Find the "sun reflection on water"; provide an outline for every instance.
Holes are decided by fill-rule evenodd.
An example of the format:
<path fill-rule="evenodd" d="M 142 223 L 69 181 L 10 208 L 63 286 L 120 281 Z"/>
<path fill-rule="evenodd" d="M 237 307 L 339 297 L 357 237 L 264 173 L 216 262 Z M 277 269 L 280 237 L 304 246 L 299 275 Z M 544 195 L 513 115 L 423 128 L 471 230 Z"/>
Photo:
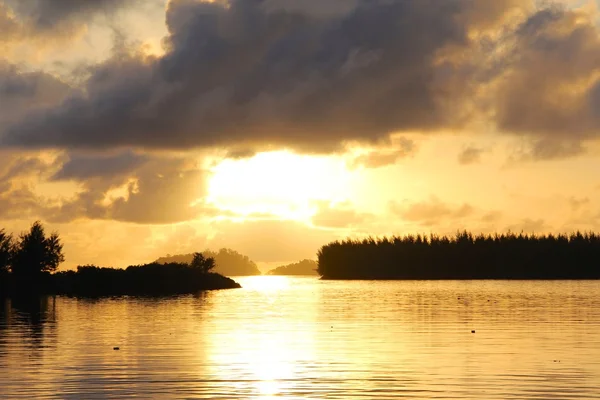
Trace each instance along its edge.
<path fill-rule="evenodd" d="M 219 335 L 211 336 L 210 341 L 220 350 L 210 354 L 215 364 L 232 366 L 231 370 L 219 370 L 220 379 L 238 381 L 240 394 L 252 395 L 261 399 L 284 397 L 293 391 L 298 377 L 307 361 L 314 358 L 314 337 L 306 331 L 314 324 L 315 312 L 313 301 L 317 300 L 314 296 L 308 297 L 304 308 L 290 307 L 289 297 L 303 297 L 298 291 L 298 287 L 291 284 L 289 276 L 253 276 L 236 278 L 242 286 L 243 290 L 227 293 L 239 298 L 238 303 L 243 303 L 247 310 L 243 317 L 227 320 L 227 329 L 219 331 Z M 226 343 L 226 348 L 223 352 L 222 343 Z"/>
<path fill-rule="evenodd" d="M 247 290 L 257 291 L 262 292 L 271 292 L 276 291 L 285 290 L 289 288 L 289 278 L 285 276 L 275 276 L 264 275 L 260 276 L 253 276 L 244 278 L 242 287 Z"/>

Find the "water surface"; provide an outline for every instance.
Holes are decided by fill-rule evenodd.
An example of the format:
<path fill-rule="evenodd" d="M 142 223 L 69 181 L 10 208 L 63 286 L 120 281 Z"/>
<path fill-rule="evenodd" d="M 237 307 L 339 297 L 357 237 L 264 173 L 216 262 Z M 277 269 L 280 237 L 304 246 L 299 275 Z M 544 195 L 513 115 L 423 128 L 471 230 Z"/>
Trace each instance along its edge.
<path fill-rule="evenodd" d="M 129 298 L 85 300 L 60 297 L 0 303 L 0 399 L 62 398 L 77 399 L 142 398 L 146 399 L 241 398 L 292 398 L 531 399 L 600 398 L 600 282 L 594 281 L 406 281 L 320 281 L 312 277 L 295 278 L 270 276 L 238 278 L 244 289 L 211 292 L 200 295 L 157 299 Z"/>

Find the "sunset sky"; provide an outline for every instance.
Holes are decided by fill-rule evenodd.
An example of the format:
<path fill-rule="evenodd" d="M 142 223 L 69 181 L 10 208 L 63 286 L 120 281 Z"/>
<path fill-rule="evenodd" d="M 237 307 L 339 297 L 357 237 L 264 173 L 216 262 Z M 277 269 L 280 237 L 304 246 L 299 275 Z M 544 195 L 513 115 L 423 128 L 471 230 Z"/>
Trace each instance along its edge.
<path fill-rule="evenodd" d="M 321 245 L 339 237 L 415 233 L 452 233 L 461 228 L 479 232 L 523 231 L 540 233 L 600 229 L 600 14 L 596 1 L 470 0 L 216 0 L 0 0 L 0 227 L 18 234 L 38 219 L 63 237 L 67 268 L 89 263 L 118 267 L 150 261 L 164 255 L 229 247 L 249 256 L 262 267 L 312 258 Z"/>

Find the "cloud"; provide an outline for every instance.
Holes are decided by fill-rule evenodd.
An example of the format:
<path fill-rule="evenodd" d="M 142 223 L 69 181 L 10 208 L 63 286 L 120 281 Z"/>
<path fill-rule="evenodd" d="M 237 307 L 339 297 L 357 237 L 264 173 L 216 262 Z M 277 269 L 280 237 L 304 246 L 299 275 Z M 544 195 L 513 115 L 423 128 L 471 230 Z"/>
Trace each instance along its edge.
<path fill-rule="evenodd" d="M 142 5 L 144 1 L 138 0 L 29 0 L 25 1 L 19 0 L 0 0 L 0 29 L 3 33 L 0 37 L 0 42 L 4 42 L 38 39 L 46 40 L 50 37 L 67 39 L 76 35 L 97 16 L 101 15 L 113 17 L 122 8 Z"/>
<path fill-rule="evenodd" d="M 599 31 L 591 15 L 587 15 L 580 11 L 553 6 L 531 14 L 511 36 L 512 50 L 506 58 L 496 96 L 495 117 L 499 131 L 528 135 L 535 139 L 530 155 L 535 159 L 551 159 L 572 156 L 582 152 L 581 142 L 593 138 L 597 138 L 600 131 L 600 118 L 598 114 L 600 107 L 600 81 L 597 72 L 600 65 L 600 40 Z"/>
<path fill-rule="evenodd" d="M 394 201 L 390 205 L 391 212 L 406 221 L 418 223 L 422 225 L 429 225 L 433 226 L 439 224 L 443 221 L 460 219 L 471 216 L 474 212 L 474 208 L 470 205 L 466 203 L 459 206 L 453 206 L 440 201 L 437 197 L 433 196 L 426 200 L 418 202 L 407 202 L 400 204 Z"/>
<path fill-rule="evenodd" d="M 544 219 L 535 219 L 525 218 L 518 223 L 507 226 L 505 230 L 514 232 L 535 233 L 542 233 L 550 231 L 551 227 L 548 225 Z"/>
<path fill-rule="evenodd" d="M 374 215 L 367 213 L 361 213 L 352 208 L 352 205 L 348 203 L 336 204 L 320 201 L 322 202 L 317 202 L 318 207 L 318 211 L 312 218 L 312 223 L 317 226 L 328 228 L 346 228 L 359 226 L 373 219 Z"/>
<path fill-rule="evenodd" d="M 458 160 L 459 164 L 463 165 L 467 165 L 481 162 L 481 156 L 485 153 L 486 149 L 471 146 L 467 146 L 462 150 L 458 156 Z"/>
<path fill-rule="evenodd" d="M 143 224 L 170 224 L 214 215 L 219 211 L 205 202 L 209 172 L 198 166 L 195 156 L 142 155 L 126 151 L 113 154 L 60 154 L 53 157 L 5 153 L 0 159 L 0 218 L 7 219 L 37 218 L 56 223 L 65 223 L 83 219 L 110 220 Z M 36 189 L 39 182 L 48 186 L 45 194 Z M 67 182 L 73 183 L 68 194 L 63 184 Z"/>
<path fill-rule="evenodd" d="M 486 213 L 481 217 L 481 221 L 487 223 L 493 223 L 497 222 L 501 219 L 503 215 L 502 212 L 498 211 L 490 211 Z"/>
<path fill-rule="evenodd" d="M 389 148 L 381 148 L 369 151 L 354 158 L 351 163 L 352 167 L 364 166 L 366 168 L 378 168 L 383 167 L 397 163 L 401 159 L 413 156 L 417 150 L 416 143 L 412 140 L 402 137 L 394 140 L 394 145 Z"/>
<path fill-rule="evenodd" d="M 133 171 L 149 161 L 149 156 L 138 154 L 129 151 L 117 154 L 103 155 L 89 155 L 75 154 L 71 155 L 69 159 L 63 163 L 61 167 L 51 178 L 51 180 L 58 181 L 66 180 L 85 181 L 93 178 L 102 177 L 120 176 Z"/>
<path fill-rule="evenodd" d="M 381 2 L 362 1 L 349 11 L 318 15 L 289 7 L 273 10 L 256 1 L 233 0 L 228 3 L 175 0 L 170 2 L 166 17 L 169 35 L 164 41 L 166 52 L 163 57 L 149 58 L 135 52 L 119 54 L 96 67 L 81 94 L 73 95 L 58 106 L 35 112 L 6 130 L 2 141 L 4 145 L 37 148 L 90 148 L 99 149 L 129 147 L 182 149 L 197 146 L 283 146 L 312 151 L 331 151 L 347 141 L 375 142 L 397 131 L 432 131 L 449 128 L 462 121 L 460 100 L 469 97 L 469 76 L 459 64 L 447 59 L 440 63 L 440 54 L 462 54 L 470 49 L 469 28 L 499 19 L 513 1 L 504 0 L 494 7 L 485 7 L 472 0 L 449 0 L 442 3 L 430 0 L 412 0 Z"/>
<path fill-rule="evenodd" d="M 0 119 L 0 127 L 5 126 L 22 118 L 29 112 L 41 108 L 57 106 L 71 94 L 74 92 L 71 87 L 49 74 L 42 72 L 27 72 L 16 66 L 0 59 L 0 102 L 1 106 Z"/>
<path fill-rule="evenodd" d="M 578 198 L 574 196 L 572 196 L 568 198 L 568 202 L 570 206 L 573 211 L 578 211 L 583 208 L 587 207 L 590 203 L 590 199 L 588 197 Z"/>
<path fill-rule="evenodd" d="M 581 140 L 576 138 L 568 138 L 564 139 L 558 138 L 543 138 L 526 141 L 522 147 L 518 149 L 509 157 L 509 161 L 549 161 L 563 159 L 576 156 L 585 153 L 586 151 Z"/>
<path fill-rule="evenodd" d="M 42 161 L 39 157 L 22 155 L 10 154 L 5 152 L 0 155 L 3 159 L 3 162 L 0 162 L 0 182 L 9 182 L 15 179 L 35 175 L 39 175 L 43 174 L 43 171 L 52 168 L 47 162 Z"/>
<path fill-rule="evenodd" d="M 44 212 L 47 201 L 34 192 L 34 185 L 37 180 L 43 181 L 51 174 L 54 167 L 52 160 L 44 160 L 37 155 L 17 153 L 2 151 L 0 154 L 0 219 L 8 219 L 39 218 Z"/>
<path fill-rule="evenodd" d="M 600 81 L 596 72 L 600 66 L 600 35 L 592 15 L 578 9 L 511 0 L 447 0 L 442 3 L 433 0 L 339 1 L 322 2 L 301 0 L 204 2 L 192 0 L 172 0 L 165 11 L 168 36 L 163 39 L 165 54 L 151 58 L 137 48 L 121 46 L 111 58 L 90 68 L 90 77 L 77 92 L 43 72 L 27 73 L 13 68 L 9 75 L 24 82 L 43 81 L 45 90 L 21 91 L 27 95 L 0 92 L 0 100 L 12 109 L 1 117 L 0 145 L 22 148 L 96 149 L 188 149 L 194 147 L 221 147 L 233 149 L 231 154 L 243 156 L 267 148 L 293 148 L 300 151 L 331 152 L 352 141 L 374 146 L 395 133 L 432 132 L 466 129 L 483 120 L 501 132 L 525 136 L 530 145 L 522 156 L 535 161 L 577 156 L 585 150 L 586 141 L 599 138 Z M 140 0 L 30 1 L 5 0 L 0 15 L 0 25 L 12 33 L 15 21 L 35 32 L 65 29 L 87 23 L 98 15 L 112 15 L 123 7 L 142 6 Z M 404 151 L 381 150 L 364 155 L 356 162 L 367 167 L 386 166 L 404 156 Z M 458 160 L 463 163 L 475 162 L 481 155 L 480 149 L 466 149 Z M 0 83 L 7 73 L 0 68 Z"/>
<path fill-rule="evenodd" d="M 36 218 L 44 208 L 39 202 L 37 196 L 28 187 L 24 186 L 14 187 L 9 184 L 0 184 L 0 219 L 13 219 Z"/>
<path fill-rule="evenodd" d="M 301 1 L 293 0 L 265 0 L 263 5 L 268 11 L 283 10 L 294 13 L 302 13 L 317 17 L 328 17 L 344 15 L 352 11 L 359 4 L 359 0 L 329 0 L 325 2 L 321 0 L 305 0 Z"/>
<path fill-rule="evenodd" d="M 185 158 L 161 156 L 150 157 L 136 156 L 128 152 L 116 157 L 94 157 L 86 159 L 81 156 L 75 157 L 75 163 L 84 167 L 77 172 L 73 170 L 73 159 L 67 162 L 56 176 L 81 180 L 83 190 L 73 199 L 63 203 L 60 207 L 50 208 L 47 219 L 62 222 L 78 218 L 107 219 L 128 222 L 148 224 L 167 224 L 191 220 L 216 213 L 214 208 L 205 204 L 204 199 L 206 195 L 208 172 L 203 170 Z M 119 160 L 121 164 L 115 164 L 113 160 Z"/>

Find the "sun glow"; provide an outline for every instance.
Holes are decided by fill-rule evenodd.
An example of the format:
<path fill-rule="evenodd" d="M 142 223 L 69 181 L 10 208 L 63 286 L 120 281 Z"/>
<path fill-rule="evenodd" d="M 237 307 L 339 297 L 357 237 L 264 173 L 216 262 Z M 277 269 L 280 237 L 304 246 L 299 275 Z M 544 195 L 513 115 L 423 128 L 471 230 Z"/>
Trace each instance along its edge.
<path fill-rule="evenodd" d="M 290 284 L 289 282 L 289 278 L 285 276 L 272 276 L 265 275 L 261 276 L 257 276 L 245 277 L 243 280 L 243 287 L 247 290 L 262 292 L 270 292 L 288 289 Z"/>
<path fill-rule="evenodd" d="M 346 200 L 350 195 L 350 186 L 351 172 L 347 170 L 343 160 L 332 157 L 323 157 L 299 155 L 284 151 L 261 153 L 249 159 L 234 160 L 226 159 L 213 168 L 213 175 L 209 185 L 209 201 L 220 208 L 229 210 L 237 214 L 248 216 L 260 214 L 298 220 L 308 220 L 314 213 L 314 201 L 323 200 L 338 202 Z"/>

